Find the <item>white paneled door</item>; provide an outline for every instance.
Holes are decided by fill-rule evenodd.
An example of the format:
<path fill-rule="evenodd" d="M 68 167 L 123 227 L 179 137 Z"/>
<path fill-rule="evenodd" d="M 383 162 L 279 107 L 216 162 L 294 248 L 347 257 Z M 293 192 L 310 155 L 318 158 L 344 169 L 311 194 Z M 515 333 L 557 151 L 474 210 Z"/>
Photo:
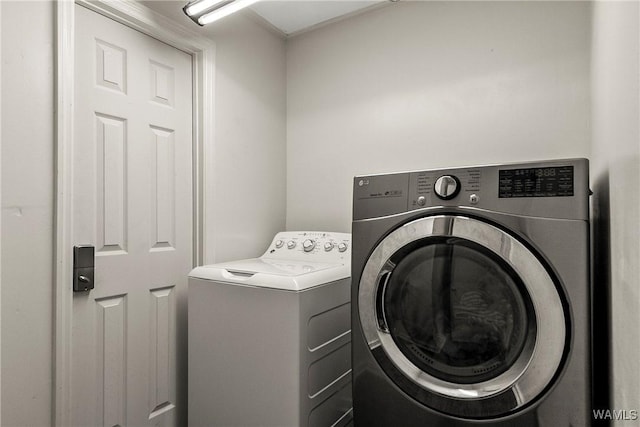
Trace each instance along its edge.
<path fill-rule="evenodd" d="M 73 239 L 75 244 L 95 245 L 95 288 L 89 292 L 75 293 L 73 301 L 71 397 L 71 422 L 77 426 L 169 426 L 186 425 L 186 282 L 192 259 L 192 59 L 190 55 L 76 4 L 73 199 Z"/>

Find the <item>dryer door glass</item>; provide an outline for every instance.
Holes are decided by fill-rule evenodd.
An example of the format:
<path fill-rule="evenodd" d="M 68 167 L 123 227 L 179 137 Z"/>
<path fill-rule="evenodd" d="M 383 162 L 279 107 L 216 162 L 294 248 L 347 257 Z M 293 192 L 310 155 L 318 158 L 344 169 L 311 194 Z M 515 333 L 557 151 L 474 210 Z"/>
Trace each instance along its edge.
<path fill-rule="evenodd" d="M 535 338 L 535 316 L 526 289 L 515 272 L 497 256 L 474 242 L 456 238 L 433 238 L 424 240 L 397 253 L 391 260 L 395 266 L 387 283 L 381 303 L 389 332 L 402 353 L 421 370 L 445 381 L 462 384 L 479 383 L 495 377 L 506 371 L 518 357 L 526 340 Z"/>

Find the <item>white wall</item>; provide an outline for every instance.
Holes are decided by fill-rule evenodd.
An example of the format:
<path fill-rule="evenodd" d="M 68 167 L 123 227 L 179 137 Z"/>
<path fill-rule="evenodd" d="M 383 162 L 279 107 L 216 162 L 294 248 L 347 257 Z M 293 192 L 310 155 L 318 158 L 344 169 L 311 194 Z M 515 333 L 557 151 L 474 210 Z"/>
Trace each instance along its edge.
<path fill-rule="evenodd" d="M 627 410 L 640 410 L 640 366 L 638 362 L 640 351 L 640 241 L 640 64 L 640 8 L 638 2 L 596 2 L 593 11 L 593 143 L 592 182 L 594 193 L 594 231 L 596 251 L 595 262 L 595 287 L 600 288 L 610 286 L 611 339 L 612 387 L 613 400 L 610 409 Z M 595 304 L 607 302 L 599 299 Z M 622 420 L 619 425 L 629 425 Z"/>
<path fill-rule="evenodd" d="M 1 161 L 2 157 L 1 153 L 2 141 L 2 114 L 1 101 L 0 104 L 0 202 L 2 193 L 1 188 L 2 177 L 1 179 L 2 164 Z M 2 402 L 1 395 L 2 374 L 1 363 L 1 345 L 0 348 L 0 424 L 2 419 L 1 402 Z M 2 264 L 1 249 L 2 243 L 0 238 L 0 289 L 2 288 L 1 283 L 2 283 L 1 276 L 2 269 L 1 268 Z M 0 95 L 2 92 L 2 68 L 0 65 Z M 2 58 L 2 33 L 0 30 L 0 58 Z M 0 294 L 0 343 L 2 342 L 1 337 L 1 291 Z M 0 26 L 2 21 L 2 5 L 0 2 Z M 0 223 L 1 225 L 2 211 L 0 208 Z"/>
<path fill-rule="evenodd" d="M 216 244 L 213 249 L 216 257 L 215 262 L 258 256 L 262 254 L 276 232 L 285 230 L 286 187 L 286 99 L 285 41 L 254 22 L 242 14 L 229 17 L 215 26 L 207 27 L 207 33 L 216 43 L 216 130 L 215 167 L 213 179 L 208 185 L 215 185 L 217 203 L 213 228 Z"/>
<path fill-rule="evenodd" d="M 2 417 L 0 424 L 4 426 L 46 426 L 51 424 L 52 325 L 53 207 L 53 80 L 54 2 L 3 2 L 1 27 L 2 79 L 2 224 L 1 228 L 2 252 L 2 322 L 2 366 Z"/>
<path fill-rule="evenodd" d="M 463 165 L 567 157 L 588 157 L 590 149 L 590 62 L 590 4 L 581 2 L 403 2 L 383 7 L 293 38 L 287 47 L 287 228 L 350 231 L 352 176 L 360 174 Z"/>
<path fill-rule="evenodd" d="M 185 1 L 145 1 L 144 4 L 178 22 L 202 33 L 216 43 L 215 127 L 214 170 L 209 172 L 210 179 L 206 184 L 214 187 L 217 202 L 214 207 L 214 222 L 211 229 L 214 235 L 213 258 L 205 261 L 214 262 L 260 256 L 275 234 L 285 229 L 286 183 L 286 97 L 285 40 L 255 21 L 250 13 L 241 12 L 204 28 L 197 27 L 182 11 Z"/>
<path fill-rule="evenodd" d="M 53 2 L 1 1 L 2 123 L 2 192 L 2 252 L 1 327 L 2 426 L 51 426 L 53 305 L 52 280 L 54 151 L 54 82 L 55 14 Z M 209 185 L 215 187 L 218 203 L 215 207 L 216 221 L 216 260 L 259 255 L 276 232 L 284 229 L 285 199 L 285 41 L 243 15 L 230 17 L 223 25 L 204 30 L 217 44 L 215 170 L 209 172 Z M 185 2 L 155 2 L 173 12 L 172 7 L 179 12 L 178 20 L 184 18 L 181 10 Z"/>

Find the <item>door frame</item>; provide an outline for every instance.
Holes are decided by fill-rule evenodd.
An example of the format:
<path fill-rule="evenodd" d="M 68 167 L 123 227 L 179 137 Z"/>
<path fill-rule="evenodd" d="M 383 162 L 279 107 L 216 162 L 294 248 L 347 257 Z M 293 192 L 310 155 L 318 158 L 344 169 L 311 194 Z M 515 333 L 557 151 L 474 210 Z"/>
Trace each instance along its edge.
<path fill-rule="evenodd" d="M 2 200 L 1 196 L 2 190 L 1 180 L 2 162 L 1 150 L 2 144 L 2 110 L 0 104 L 0 201 Z M 0 285 L 2 281 L 1 279 L 2 265 L 1 257 L 2 249 L 0 243 Z M 0 423 L 2 419 L 2 405 L 1 390 L 0 393 Z M 2 77 L 1 66 L 0 69 L 0 94 L 2 91 Z M 1 46 L 2 46 L 1 40 L 2 38 L 0 30 L 0 60 L 2 60 Z M 0 3 L 0 26 L 2 21 L 2 6 Z M 2 214 L 2 210 L 0 208 L 0 226 L 1 224 Z M 2 369 L 0 368 L 0 385 L 2 382 L 2 377 L 1 373 Z M 1 320 L 0 323 L 0 343 L 2 342 L 1 337 Z M 0 296 L 0 320 L 1 318 L 1 298 Z M 1 343 L 0 345 L 0 355 L 1 353 Z M 1 368 L 1 356 L 0 358 L 0 366 Z"/>
<path fill-rule="evenodd" d="M 104 1 L 74 0 L 56 2 L 56 47 L 55 60 L 56 82 L 55 187 L 54 250 L 55 254 L 54 273 L 54 324 L 52 329 L 54 345 L 53 355 L 53 405 L 52 424 L 59 426 L 69 425 L 71 409 L 72 335 L 71 331 L 73 315 L 72 269 L 73 221 L 73 175 L 74 122 L 75 4 L 80 5 L 192 55 L 193 104 L 192 109 L 192 135 L 193 154 L 192 158 L 193 230 L 193 266 L 213 261 L 212 244 L 206 244 L 212 234 L 211 205 L 213 201 L 212 186 L 205 187 L 207 172 L 213 169 L 214 133 L 215 46 L 213 41 L 188 28 L 184 27 L 136 2 L 128 0 L 112 0 Z"/>

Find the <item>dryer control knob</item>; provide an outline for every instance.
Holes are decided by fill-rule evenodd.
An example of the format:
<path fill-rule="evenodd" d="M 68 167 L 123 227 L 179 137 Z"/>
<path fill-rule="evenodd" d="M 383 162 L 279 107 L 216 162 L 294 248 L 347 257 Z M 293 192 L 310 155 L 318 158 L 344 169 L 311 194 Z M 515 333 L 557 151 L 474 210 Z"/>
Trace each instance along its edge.
<path fill-rule="evenodd" d="M 314 240 L 308 239 L 303 242 L 303 248 L 305 252 L 310 252 L 315 248 L 316 244 L 316 243 Z"/>
<path fill-rule="evenodd" d="M 296 243 L 297 242 L 292 240 L 287 243 L 287 247 L 288 249 L 292 249 L 295 248 L 296 244 Z"/>
<path fill-rule="evenodd" d="M 339 252 L 344 252 L 346 251 L 348 246 L 347 244 L 343 242 L 338 245 L 338 248 Z"/>
<path fill-rule="evenodd" d="M 324 250 L 328 252 L 329 251 L 331 251 L 334 247 L 335 246 L 333 242 L 326 242 L 324 246 Z"/>
<path fill-rule="evenodd" d="M 444 200 L 449 200 L 455 197 L 459 193 L 460 189 L 460 183 L 457 177 L 450 175 L 444 175 L 439 177 L 436 181 L 434 185 L 434 191 L 438 197 Z"/>
<path fill-rule="evenodd" d="M 284 245 L 284 241 L 280 240 L 276 241 L 276 245 L 275 243 L 276 248 L 280 248 Z"/>

